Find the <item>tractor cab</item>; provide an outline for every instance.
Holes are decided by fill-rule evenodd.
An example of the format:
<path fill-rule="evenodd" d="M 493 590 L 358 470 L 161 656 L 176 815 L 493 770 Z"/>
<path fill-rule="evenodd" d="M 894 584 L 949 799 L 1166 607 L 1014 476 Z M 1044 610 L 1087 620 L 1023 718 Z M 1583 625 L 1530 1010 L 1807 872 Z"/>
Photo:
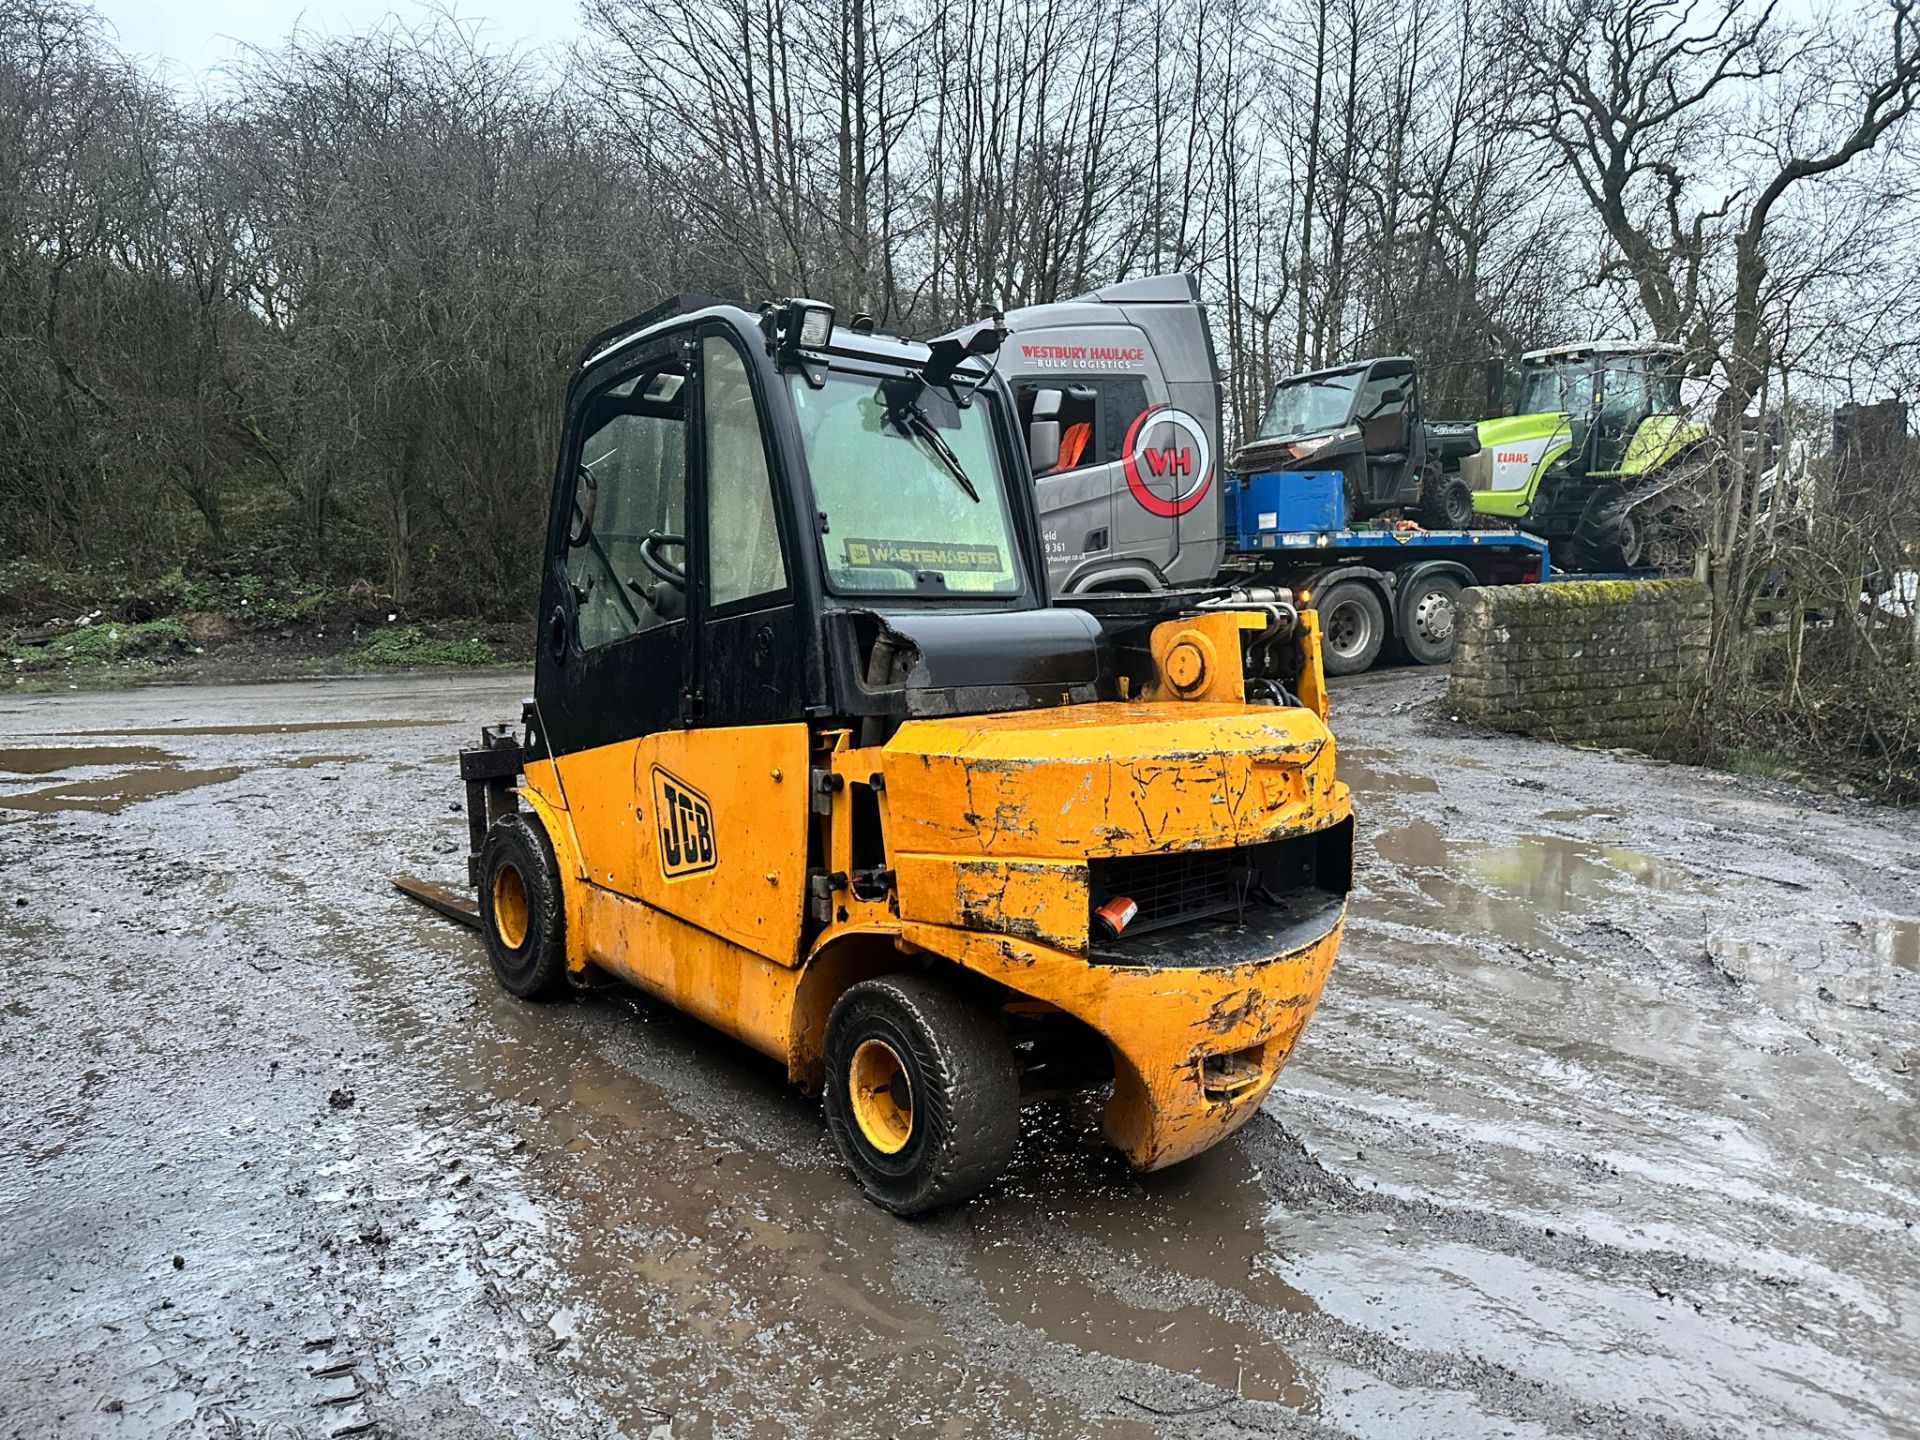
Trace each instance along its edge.
<path fill-rule="evenodd" d="M 1470 493 L 1457 474 L 1460 456 L 1477 448 L 1477 439 L 1455 427 L 1433 426 L 1422 420 L 1417 363 L 1408 356 L 1368 360 L 1285 378 L 1276 386 L 1256 435 L 1237 453 L 1233 468 L 1240 473 L 1338 470 L 1342 475 L 1348 523 L 1357 523 L 1389 511 L 1417 508 L 1422 522 L 1435 529 L 1464 529 L 1471 521 Z"/>
<path fill-rule="evenodd" d="M 1629 447 L 1648 417 L 1681 414 L 1681 353 L 1678 346 L 1622 343 L 1563 347 L 1527 354 L 1519 366 L 1512 416 L 1558 415 L 1565 417 L 1571 465 L 1585 474 L 1613 474 L 1623 470 Z"/>

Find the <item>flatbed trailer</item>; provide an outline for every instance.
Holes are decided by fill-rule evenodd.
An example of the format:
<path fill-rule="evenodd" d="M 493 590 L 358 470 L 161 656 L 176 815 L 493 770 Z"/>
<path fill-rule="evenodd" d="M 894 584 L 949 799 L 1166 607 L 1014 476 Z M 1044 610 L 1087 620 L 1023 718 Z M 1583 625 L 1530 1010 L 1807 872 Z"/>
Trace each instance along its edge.
<path fill-rule="evenodd" d="M 1546 541 L 1516 530 L 1429 530 L 1407 522 L 1377 522 L 1360 528 L 1346 525 L 1341 471 L 1328 470 L 1229 475 L 1223 488 L 1227 541 L 1222 576 L 1250 599 L 1282 600 L 1319 612 L 1326 672 L 1331 675 L 1360 673 L 1389 653 L 1423 664 L 1443 664 L 1452 657 L 1456 598 L 1468 586 L 1546 582 L 1553 577 Z"/>

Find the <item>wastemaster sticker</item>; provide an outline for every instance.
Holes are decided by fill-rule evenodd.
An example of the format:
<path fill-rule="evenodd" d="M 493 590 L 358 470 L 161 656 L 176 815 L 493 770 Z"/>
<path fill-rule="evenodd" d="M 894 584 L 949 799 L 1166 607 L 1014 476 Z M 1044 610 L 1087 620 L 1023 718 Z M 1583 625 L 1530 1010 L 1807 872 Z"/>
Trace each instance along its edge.
<path fill-rule="evenodd" d="M 855 567 L 895 567 L 956 572 L 998 573 L 1004 570 L 1001 551 L 995 546 L 970 545 L 923 541 L 904 541 L 848 538 L 844 543 L 845 563 Z"/>

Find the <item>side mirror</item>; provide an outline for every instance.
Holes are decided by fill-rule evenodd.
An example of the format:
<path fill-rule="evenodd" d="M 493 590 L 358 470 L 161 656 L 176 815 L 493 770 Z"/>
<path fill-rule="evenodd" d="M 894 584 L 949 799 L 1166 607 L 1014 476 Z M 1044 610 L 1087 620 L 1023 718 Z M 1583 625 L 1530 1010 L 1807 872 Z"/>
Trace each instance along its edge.
<path fill-rule="evenodd" d="M 587 544 L 592 537 L 594 519 L 597 509 L 598 489 L 597 480 L 592 470 L 581 464 L 578 468 L 572 515 L 567 537 L 569 551 Z"/>
<path fill-rule="evenodd" d="M 1057 388 L 1047 387 L 1036 390 L 1032 412 L 1032 420 L 1057 420 L 1064 397 L 1062 391 Z"/>
<path fill-rule="evenodd" d="M 1048 473 L 1056 467 L 1060 459 L 1061 427 L 1057 419 L 1036 419 L 1028 427 L 1028 450 L 1031 469 L 1036 476 Z M 1055 413 L 1057 413 L 1057 392 L 1052 392 L 1056 398 Z M 1040 413 L 1036 404 L 1036 414 Z"/>
<path fill-rule="evenodd" d="M 1397 388 L 1390 388 L 1382 393 L 1377 410 L 1382 411 L 1403 403 L 1405 398 L 1404 392 Z"/>
<path fill-rule="evenodd" d="M 1009 331 L 997 311 L 989 316 L 948 336 L 931 341 L 929 361 L 923 372 L 929 384 L 943 385 L 950 381 L 960 365 L 970 358 L 996 354 Z"/>

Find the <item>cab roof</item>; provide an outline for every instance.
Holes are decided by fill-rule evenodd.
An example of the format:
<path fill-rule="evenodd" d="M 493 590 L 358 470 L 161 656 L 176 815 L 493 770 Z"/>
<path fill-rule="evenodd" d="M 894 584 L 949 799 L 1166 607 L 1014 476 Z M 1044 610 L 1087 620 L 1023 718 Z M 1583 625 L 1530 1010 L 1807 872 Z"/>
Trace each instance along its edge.
<path fill-rule="evenodd" d="M 1563 360 L 1579 360 L 1594 356 L 1678 356 L 1684 353 L 1682 346 L 1670 343 L 1619 339 L 1576 342 L 1524 353 L 1521 357 L 1521 364 L 1545 364 Z"/>
<path fill-rule="evenodd" d="M 1277 387 L 1318 380 L 1333 376 L 1353 374 L 1375 367 L 1384 367 L 1393 374 L 1417 369 L 1415 360 L 1409 356 L 1399 355 L 1364 358 L 1314 371 L 1287 375 L 1277 382 Z"/>
<path fill-rule="evenodd" d="M 738 302 L 683 292 L 595 335 L 578 353 L 575 364 L 576 373 L 584 373 L 616 353 L 647 340 L 659 332 L 701 318 L 725 318 L 743 330 L 757 329 L 761 316 Z M 883 333 L 861 334 L 838 322 L 837 316 L 827 345 L 814 352 L 874 360 L 887 365 L 920 366 L 929 361 L 931 350 L 926 343 Z"/>

